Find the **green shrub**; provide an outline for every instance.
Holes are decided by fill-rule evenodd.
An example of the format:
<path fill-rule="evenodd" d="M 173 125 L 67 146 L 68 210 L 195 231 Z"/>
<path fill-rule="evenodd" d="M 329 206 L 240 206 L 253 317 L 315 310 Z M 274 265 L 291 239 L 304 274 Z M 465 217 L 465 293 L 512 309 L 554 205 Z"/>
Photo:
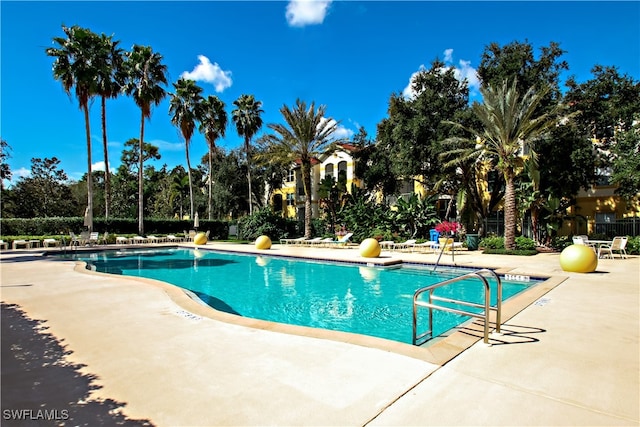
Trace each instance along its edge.
<path fill-rule="evenodd" d="M 629 237 L 627 243 L 626 247 L 625 249 L 628 254 L 633 255 L 640 255 L 640 236 L 636 236 L 634 237 Z"/>
<path fill-rule="evenodd" d="M 537 245 L 536 246 L 536 242 L 532 239 L 524 236 L 519 236 L 515 238 L 516 250 L 535 250 Z"/>
<path fill-rule="evenodd" d="M 504 249 L 504 239 L 503 237 L 495 236 L 487 236 L 489 237 L 482 238 L 479 243 L 479 247 L 487 249 Z"/>
<path fill-rule="evenodd" d="M 496 254 L 509 255 L 528 256 L 532 256 L 538 253 L 536 250 L 530 250 L 518 249 L 512 250 L 508 250 L 504 249 L 486 249 L 482 252 L 485 254 Z"/>
<path fill-rule="evenodd" d="M 274 213 L 270 208 L 264 208 L 255 212 L 251 215 L 238 219 L 238 231 L 240 239 L 253 240 L 262 235 L 267 235 L 273 241 L 295 234 L 296 226 L 296 221 L 284 218 L 279 214 Z"/>

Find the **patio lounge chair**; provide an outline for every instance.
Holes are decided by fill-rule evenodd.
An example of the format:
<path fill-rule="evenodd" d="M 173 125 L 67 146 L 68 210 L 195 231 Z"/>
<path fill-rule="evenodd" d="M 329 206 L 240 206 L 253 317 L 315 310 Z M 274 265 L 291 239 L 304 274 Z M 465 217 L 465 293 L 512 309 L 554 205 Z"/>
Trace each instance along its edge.
<path fill-rule="evenodd" d="M 162 237 L 158 237 L 154 235 L 148 235 L 147 238 L 150 244 L 151 243 L 160 243 L 166 241 L 166 238 Z"/>
<path fill-rule="evenodd" d="M 425 252 L 430 250 L 434 250 L 438 245 L 438 243 L 433 241 L 426 241 L 422 243 L 416 243 L 410 246 L 412 252 L 417 251 L 423 251 Z"/>
<path fill-rule="evenodd" d="M 313 245 L 318 243 L 324 238 L 320 237 L 316 237 L 316 238 L 304 240 L 301 240 L 300 243 L 304 245 Z"/>
<path fill-rule="evenodd" d="M 3 241 L 5 240 L 0 240 L 0 249 L 8 249 L 8 243 L 6 242 Z"/>
<path fill-rule="evenodd" d="M 149 239 L 145 237 L 137 235 L 138 236 L 134 236 L 131 240 L 132 243 L 137 244 L 135 243 L 141 244 L 148 243 L 149 241 Z"/>
<path fill-rule="evenodd" d="M 302 236 L 303 237 L 295 238 L 281 238 L 280 241 L 281 244 L 299 244 L 304 241 L 307 240 L 306 237 Z"/>
<path fill-rule="evenodd" d="M 413 247 L 416 243 L 417 240 L 415 239 L 409 239 L 404 242 L 400 243 L 396 243 L 394 246 L 394 249 L 402 250 L 403 249 L 409 249 Z"/>
<path fill-rule="evenodd" d="M 91 246 L 95 244 L 98 244 L 99 238 L 99 233 L 97 232 L 91 232 L 89 236 L 88 241 L 89 246 Z"/>
<path fill-rule="evenodd" d="M 128 244 L 132 243 L 131 239 L 127 237 L 123 236 L 117 236 L 116 239 L 116 244 Z"/>
<path fill-rule="evenodd" d="M 618 236 L 614 237 L 610 245 L 604 245 L 598 248 L 598 258 L 602 257 L 603 255 L 608 253 L 610 258 L 613 259 L 613 255 L 614 251 L 617 251 L 622 259 L 626 259 L 627 255 L 625 249 L 628 238 L 625 236 Z"/>
<path fill-rule="evenodd" d="M 57 239 L 51 238 L 45 238 L 43 241 L 43 247 L 47 248 L 48 247 L 56 247 L 60 245 L 60 243 Z"/>
<path fill-rule="evenodd" d="M 21 246 L 22 246 L 26 249 L 28 249 L 32 246 L 31 245 L 27 240 L 23 240 L 22 239 L 18 240 L 14 240 L 12 244 L 12 249 L 14 249 L 14 250 Z"/>
<path fill-rule="evenodd" d="M 169 242 L 183 242 L 184 240 L 184 238 L 180 237 L 176 237 L 176 236 L 171 234 L 166 236 L 166 241 Z"/>
<path fill-rule="evenodd" d="M 323 243 L 331 247 L 339 246 L 338 247 L 346 246 L 349 241 L 353 235 L 353 233 L 347 233 L 347 234 L 341 237 L 341 238 L 337 240 L 333 240 Z"/>

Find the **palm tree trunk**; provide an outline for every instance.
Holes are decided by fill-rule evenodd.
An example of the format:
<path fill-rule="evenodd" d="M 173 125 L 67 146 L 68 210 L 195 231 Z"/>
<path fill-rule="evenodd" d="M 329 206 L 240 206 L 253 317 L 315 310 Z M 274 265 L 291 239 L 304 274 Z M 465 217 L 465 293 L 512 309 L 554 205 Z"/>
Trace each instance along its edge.
<path fill-rule="evenodd" d="M 87 198 L 89 232 L 93 231 L 93 190 L 92 167 L 92 157 L 91 140 L 90 123 L 88 106 L 85 104 L 83 107 L 85 119 L 85 127 L 87 143 L 87 151 L 88 153 L 87 157 L 88 163 L 87 186 Z"/>
<path fill-rule="evenodd" d="M 249 213 L 251 216 L 252 212 L 252 195 L 251 172 L 250 151 L 249 144 L 249 140 L 245 138 L 245 147 L 247 162 L 247 177 L 248 181 L 249 203 Z"/>
<path fill-rule="evenodd" d="M 110 175 L 108 155 L 108 150 L 106 124 L 106 99 L 103 95 L 101 98 L 101 111 L 102 125 L 103 147 L 104 152 L 105 172 L 105 218 L 108 219 L 109 215 L 111 195 L 110 182 Z"/>
<path fill-rule="evenodd" d="M 144 125 L 145 117 L 143 112 L 141 118 L 140 134 L 139 147 L 139 159 L 138 182 L 138 190 L 139 194 L 138 207 L 138 225 L 139 229 L 138 232 L 142 236 L 144 233 L 143 213 L 144 205 L 143 182 L 143 147 L 144 129 Z"/>
<path fill-rule="evenodd" d="M 190 162 L 189 155 L 189 148 L 190 140 L 185 140 L 187 167 L 189 182 L 190 204 L 190 217 L 193 221 L 194 215 L 194 202 L 193 191 L 192 178 Z"/>
<path fill-rule="evenodd" d="M 301 172 L 302 172 L 303 185 L 305 196 L 305 237 L 309 239 L 312 237 L 312 230 L 311 226 L 312 214 L 312 208 L 311 185 L 311 170 L 310 166 L 303 163 Z"/>
<path fill-rule="evenodd" d="M 516 217 L 516 209 L 515 190 L 514 179 L 511 173 L 505 175 L 506 186 L 504 200 L 504 216 L 505 238 L 505 249 L 511 250 L 515 249 L 515 239 Z"/>
<path fill-rule="evenodd" d="M 208 188 L 209 192 L 208 197 L 208 219 L 210 220 L 214 219 L 212 217 L 212 151 L 210 147 L 209 152 L 209 183 Z"/>

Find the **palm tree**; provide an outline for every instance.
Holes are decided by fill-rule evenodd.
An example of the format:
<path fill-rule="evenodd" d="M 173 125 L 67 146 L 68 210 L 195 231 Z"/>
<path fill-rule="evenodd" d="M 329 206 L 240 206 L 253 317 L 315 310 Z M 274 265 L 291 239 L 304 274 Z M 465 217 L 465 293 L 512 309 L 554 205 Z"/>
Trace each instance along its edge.
<path fill-rule="evenodd" d="M 249 95 L 243 94 L 236 100 L 233 103 L 237 108 L 232 111 L 232 119 L 237 129 L 239 136 L 244 137 L 244 147 L 247 163 L 247 173 L 249 196 L 249 213 L 252 214 L 252 197 L 251 170 L 251 147 L 250 143 L 251 139 L 262 126 L 262 118 L 259 116 L 264 112 L 261 108 L 262 102 L 256 101 L 253 95 Z"/>
<path fill-rule="evenodd" d="M 559 122 L 559 114 L 563 107 L 559 103 L 544 114 L 538 113 L 538 108 L 549 88 L 537 91 L 532 87 L 521 97 L 517 90 L 517 80 L 510 84 L 505 80 L 502 85 L 495 87 L 488 85 L 480 89 L 483 99 L 483 104 L 473 103 L 472 110 L 482 125 L 482 130 L 477 130 L 452 122 L 447 122 L 464 129 L 473 136 L 467 139 L 456 137 L 447 139 L 444 144 L 467 142 L 464 147 L 450 150 L 442 155 L 457 157 L 445 164 L 445 167 L 470 159 L 493 159 L 497 160 L 496 169 L 503 175 L 505 182 L 504 209 L 505 249 L 514 249 L 517 212 L 514 178 L 524 165 L 524 157 L 520 154 L 528 148 L 530 160 L 535 161 L 537 156 L 531 144 Z"/>
<path fill-rule="evenodd" d="M 224 137 L 228 119 L 225 109 L 225 104 L 217 96 L 208 96 L 202 103 L 203 113 L 199 129 L 204 135 L 208 145 L 209 183 L 208 188 L 209 192 L 208 197 L 208 218 L 212 220 L 212 201 L 213 179 L 213 156 L 216 145 L 214 144 L 219 137 Z"/>
<path fill-rule="evenodd" d="M 98 88 L 98 94 L 101 98 L 101 115 L 103 144 L 105 168 L 105 218 L 109 217 L 111 193 L 107 138 L 106 121 L 106 98 L 115 98 L 120 94 L 124 80 L 123 72 L 122 68 L 124 51 L 118 47 L 119 41 L 114 41 L 111 36 L 107 36 L 103 33 L 100 37 L 100 45 L 98 51 L 96 65 L 98 76 L 97 84 Z"/>
<path fill-rule="evenodd" d="M 58 46 L 45 49 L 47 55 L 55 58 L 52 69 L 54 78 L 61 82 L 66 93 L 71 96 L 71 88 L 75 88 L 75 94 L 80 108 L 84 113 L 87 150 L 87 219 L 90 232 L 93 225 L 93 190 L 92 167 L 91 137 L 89 113 L 89 102 L 97 93 L 97 72 L 95 64 L 96 49 L 99 45 L 99 37 L 90 30 L 75 25 L 71 27 L 61 26 L 66 37 L 54 37 L 53 42 Z"/>
<path fill-rule="evenodd" d="M 143 159 L 144 127 L 145 119 L 151 117 L 151 110 L 152 104 L 158 106 L 167 94 L 162 85 L 167 85 L 166 73 L 168 68 L 161 62 L 163 58 L 159 53 L 153 52 L 152 48 L 148 46 L 133 45 L 131 52 L 127 53 L 124 65 L 127 77 L 125 88 L 127 95 L 132 96 L 136 104 L 141 110 L 141 117 L 139 146 L 138 195 L 138 218 L 139 234 L 144 234 L 144 228 L 143 218 L 144 210 L 143 175 Z"/>
<path fill-rule="evenodd" d="M 310 238 L 312 232 L 311 227 L 312 209 L 311 186 L 311 178 L 312 160 L 321 154 L 332 149 L 336 142 L 342 142 L 332 138 L 338 127 L 338 122 L 330 118 L 325 118 L 326 107 L 322 105 L 315 109 L 314 101 L 307 109 L 306 103 L 297 99 L 295 108 L 291 109 L 285 105 L 280 110 L 287 125 L 271 123 L 267 126 L 277 134 L 267 134 L 259 140 L 263 152 L 269 157 L 277 159 L 287 159 L 290 163 L 299 162 L 301 166 L 302 179 L 305 196 L 305 237 Z"/>
<path fill-rule="evenodd" d="M 189 151 L 190 142 L 196 126 L 196 121 L 201 121 L 203 104 L 202 106 L 203 97 L 201 96 L 202 90 L 193 80 L 181 78 L 174 84 L 175 92 L 171 94 L 169 113 L 173 114 L 171 121 L 179 130 L 185 141 L 185 146 L 187 165 L 187 169 L 189 180 L 190 204 L 190 218 L 194 218 L 194 206 L 193 187 Z"/>

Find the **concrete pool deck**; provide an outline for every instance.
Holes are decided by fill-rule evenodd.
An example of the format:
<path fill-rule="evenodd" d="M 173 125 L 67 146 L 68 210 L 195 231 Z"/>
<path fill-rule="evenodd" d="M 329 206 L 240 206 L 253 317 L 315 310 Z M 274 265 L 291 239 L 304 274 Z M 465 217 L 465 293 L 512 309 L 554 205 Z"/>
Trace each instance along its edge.
<path fill-rule="evenodd" d="M 126 425 L 192 426 L 201 425 L 640 425 L 640 257 L 600 260 L 595 274 L 566 273 L 559 268 L 558 254 L 539 254 L 534 257 L 486 255 L 479 252 L 455 253 L 455 264 L 463 266 L 499 267 L 514 274 L 560 277 L 557 285 L 504 323 L 502 336 L 493 335 L 489 346 L 479 341 L 446 363 L 436 363 L 396 351 L 245 326 L 219 320 L 173 287 L 144 280 L 93 273 L 77 269 L 74 262 L 39 256 L 40 251 L 19 250 L 0 253 L 1 297 L 3 304 L 2 399 L 3 425 L 12 425 L 4 410 L 36 409 L 69 410 L 77 424 L 83 410 L 100 412 L 96 417 L 107 425 L 124 420 Z M 19 372 L 5 369 L 11 356 L 24 361 L 35 354 L 28 349 L 37 339 L 18 344 L 5 342 L 5 312 L 13 311 L 26 320 L 47 340 L 58 344 L 58 367 L 67 370 L 49 386 L 58 393 L 73 390 L 64 405 L 46 394 L 34 397 L 37 387 Z M 275 245 L 266 255 L 291 255 L 364 262 L 356 248 L 304 248 Z M 434 262 L 438 255 L 383 252 L 383 260 Z M 256 252 L 252 246 L 209 242 L 206 248 Z M 29 365 L 47 372 L 50 362 Z M 451 256 L 444 254 L 442 262 L 451 263 Z"/>

